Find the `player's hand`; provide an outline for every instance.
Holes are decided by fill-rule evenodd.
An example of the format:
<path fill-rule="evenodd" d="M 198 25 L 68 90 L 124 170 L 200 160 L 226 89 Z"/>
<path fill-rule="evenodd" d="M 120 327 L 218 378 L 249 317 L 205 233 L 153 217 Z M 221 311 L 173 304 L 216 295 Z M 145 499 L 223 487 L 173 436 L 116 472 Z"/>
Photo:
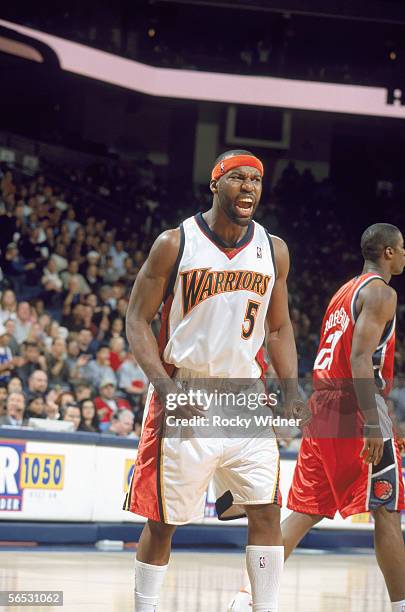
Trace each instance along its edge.
<path fill-rule="evenodd" d="M 205 416 L 206 414 L 203 406 L 189 404 L 186 400 L 186 393 L 182 388 L 177 386 L 172 380 L 169 383 L 165 384 L 163 389 L 158 393 L 161 404 L 167 416 L 169 415 L 173 415 L 177 418 L 184 418 L 189 419 L 194 416 Z"/>
<path fill-rule="evenodd" d="M 378 465 L 382 459 L 384 447 L 384 441 L 382 437 L 365 437 L 363 447 L 360 456 L 365 464 L 369 464 Z"/>
<path fill-rule="evenodd" d="M 308 424 L 312 419 L 312 413 L 307 403 L 300 399 L 295 399 L 289 401 L 287 405 L 286 412 L 286 417 L 289 419 L 294 419 L 298 421 L 297 426 L 301 428 Z"/>
<path fill-rule="evenodd" d="M 301 428 L 305 426 L 311 422 L 312 418 L 312 413 L 306 401 L 299 400 L 295 400 L 292 404 L 292 410 L 293 418 L 300 421 L 298 425 Z"/>
<path fill-rule="evenodd" d="M 403 437 L 398 437 L 397 440 L 398 448 L 401 455 L 404 455 L 405 453 L 405 438 Z"/>

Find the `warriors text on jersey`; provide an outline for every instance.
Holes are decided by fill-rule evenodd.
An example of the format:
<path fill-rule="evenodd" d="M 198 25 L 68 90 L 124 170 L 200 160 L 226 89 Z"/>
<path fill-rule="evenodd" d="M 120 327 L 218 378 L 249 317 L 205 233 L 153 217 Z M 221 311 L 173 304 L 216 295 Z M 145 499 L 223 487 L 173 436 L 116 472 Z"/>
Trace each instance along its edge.
<path fill-rule="evenodd" d="M 262 372 L 258 357 L 265 337 L 265 321 L 276 274 L 271 238 L 262 226 L 252 221 L 240 242 L 231 250 L 212 232 L 200 213 L 180 225 L 181 239 L 179 254 L 170 280 L 162 316 L 160 354 L 168 372 L 179 381 L 212 377 L 254 379 L 256 383 Z M 174 436 L 168 436 L 161 403 L 156 391 L 150 386 L 144 413 L 143 429 L 130 488 L 123 508 L 147 518 L 171 524 L 182 524 L 198 520 L 204 516 L 206 490 L 211 481 L 215 497 L 222 502 L 218 511 L 221 516 L 231 518 L 244 512 L 245 504 L 281 504 L 279 481 L 279 452 L 276 436 L 246 438 L 190 436 L 189 428 L 179 429 Z"/>
<path fill-rule="evenodd" d="M 374 273 L 367 273 L 354 278 L 340 288 L 331 300 L 327 309 L 322 323 L 320 344 L 314 366 L 314 388 L 335 387 L 334 381 L 340 380 L 341 384 L 352 379 L 352 374 L 350 361 L 353 333 L 357 316 L 356 311 L 356 303 L 360 292 L 367 284 L 376 279 L 385 282 L 382 277 Z M 388 323 L 373 357 L 373 365 L 377 385 L 384 395 L 388 394 L 392 386 L 395 345 L 395 318 Z"/>
<path fill-rule="evenodd" d="M 169 295 L 166 299 L 162 319 L 162 331 L 160 341 L 161 354 L 165 364 L 194 371 L 200 375 L 233 378 L 258 378 L 261 374 L 261 368 L 255 359 L 263 343 L 265 334 L 265 320 L 275 279 L 275 267 L 271 240 L 265 229 L 255 222 L 251 222 L 245 235 L 232 251 L 226 251 L 224 243 L 210 230 L 202 215 L 199 214 L 184 221 L 181 227 L 181 245 L 177 267 L 174 272 Z"/>

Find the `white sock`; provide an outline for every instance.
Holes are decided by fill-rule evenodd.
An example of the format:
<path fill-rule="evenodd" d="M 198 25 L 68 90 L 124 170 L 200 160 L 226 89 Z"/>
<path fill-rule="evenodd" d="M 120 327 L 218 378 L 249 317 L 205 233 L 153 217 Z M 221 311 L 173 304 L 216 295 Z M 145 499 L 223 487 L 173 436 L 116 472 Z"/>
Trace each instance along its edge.
<path fill-rule="evenodd" d="M 277 612 L 281 578 L 284 564 L 284 546 L 262 546 L 248 545 L 246 548 L 246 564 L 251 586 L 253 606 L 253 612 Z"/>
<path fill-rule="evenodd" d="M 392 602 L 392 612 L 405 612 L 405 599 L 402 600 L 397 602 Z"/>
<path fill-rule="evenodd" d="M 135 608 L 136 612 L 156 612 L 158 603 L 160 591 L 168 566 L 169 565 L 161 566 L 152 565 L 141 562 L 136 559 L 135 562 Z"/>

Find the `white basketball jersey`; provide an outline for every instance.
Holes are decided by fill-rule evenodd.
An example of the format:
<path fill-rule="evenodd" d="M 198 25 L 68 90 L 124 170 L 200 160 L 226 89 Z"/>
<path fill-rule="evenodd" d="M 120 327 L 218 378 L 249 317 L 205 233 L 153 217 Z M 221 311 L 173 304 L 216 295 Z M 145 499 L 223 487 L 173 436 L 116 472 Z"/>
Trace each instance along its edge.
<path fill-rule="evenodd" d="M 256 359 L 265 337 L 265 321 L 276 274 L 272 243 L 269 234 L 260 224 L 252 221 L 242 239 L 232 251 L 225 252 L 226 245 L 210 229 L 200 213 L 185 220 L 181 226 L 181 247 L 169 287 L 169 294 L 165 302 L 162 320 L 161 345 L 161 355 L 166 364 L 196 372 L 199 376 L 233 378 L 260 378 L 261 368 Z"/>

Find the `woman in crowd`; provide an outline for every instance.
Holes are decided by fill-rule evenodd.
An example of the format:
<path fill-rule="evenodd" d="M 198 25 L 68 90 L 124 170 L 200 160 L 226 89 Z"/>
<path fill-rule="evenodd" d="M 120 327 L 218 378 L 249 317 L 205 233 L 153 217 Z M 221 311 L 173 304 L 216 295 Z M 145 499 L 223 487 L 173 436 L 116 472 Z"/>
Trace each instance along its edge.
<path fill-rule="evenodd" d="M 98 433 L 100 432 L 98 415 L 93 401 L 90 399 L 86 399 L 80 402 L 81 420 L 78 430 L 82 431 Z"/>

